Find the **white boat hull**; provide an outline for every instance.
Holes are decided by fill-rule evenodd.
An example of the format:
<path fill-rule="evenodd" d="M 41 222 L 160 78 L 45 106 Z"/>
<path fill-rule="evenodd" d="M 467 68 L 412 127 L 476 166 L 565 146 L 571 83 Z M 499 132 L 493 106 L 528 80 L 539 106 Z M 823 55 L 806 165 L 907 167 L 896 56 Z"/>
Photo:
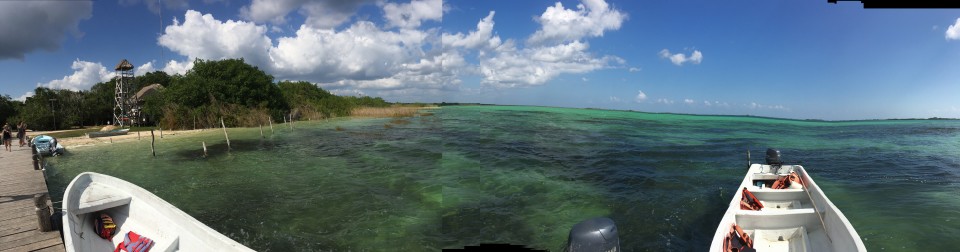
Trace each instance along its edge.
<path fill-rule="evenodd" d="M 150 251 L 253 251 L 212 229 L 170 204 L 149 192 L 133 184 L 114 177 L 90 172 L 86 172 L 77 176 L 68 186 L 63 198 L 63 231 L 66 251 L 111 251 L 122 242 L 127 231 L 133 231 L 156 242 Z M 109 240 L 99 237 L 94 230 L 93 215 L 101 212 L 107 213 L 118 226 L 116 235 Z"/>
<path fill-rule="evenodd" d="M 784 165 L 779 170 L 768 165 L 752 164 L 739 187 L 718 227 L 709 251 L 723 251 L 724 239 L 734 223 L 740 226 L 753 240 L 755 250 L 761 251 L 866 251 L 861 238 L 843 214 L 825 195 L 800 165 Z M 803 186 L 795 184 L 786 189 L 770 189 L 766 183 L 759 188 L 755 183 L 759 181 L 768 181 L 795 171 L 803 182 Z M 744 187 L 756 196 L 765 207 L 760 211 L 748 210 L 741 210 L 740 203 Z"/>

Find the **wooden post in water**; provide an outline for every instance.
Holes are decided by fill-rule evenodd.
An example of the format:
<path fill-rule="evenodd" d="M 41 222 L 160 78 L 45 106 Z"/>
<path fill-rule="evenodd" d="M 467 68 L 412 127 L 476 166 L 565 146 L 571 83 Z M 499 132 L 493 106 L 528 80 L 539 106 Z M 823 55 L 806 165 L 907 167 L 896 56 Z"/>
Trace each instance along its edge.
<path fill-rule="evenodd" d="M 40 170 L 42 169 L 40 164 L 41 162 L 41 155 L 38 154 L 35 148 L 31 148 L 33 149 L 32 159 L 33 159 L 34 170 Z"/>
<path fill-rule="evenodd" d="M 271 133 L 272 135 L 274 132 L 272 124 L 272 118 L 269 118 L 269 122 Z"/>
<path fill-rule="evenodd" d="M 109 138 L 111 145 L 113 142 L 112 137 Z"/>
<path fill-rule="evenodd" d="M 138 139 L 139 142 L 141 140 L 141 136 L 140 131 L 137 131 Z"/>
<path fill-rule="evenodd" d="M 292 113 L 291 112 L 290 117 L 289 121 L 290 123 L 289 125 L 290 129 L 293 129 L 293 123 L 294 121 L 292 117 Z"/>
<path fill-rule="evenodd" d="M 38 194 L 35 194 L 33 198 L 35 206 L 35 210 L 38 218 L 38 227 L 41 232 L 47 232 L 53 230 L 51 220 L 51 210 L 47 202 L 49 199 L 49 195 L 46 193 L 42 193 Z"/>
<path fill-rule="evenodd" d="M 220 119 L 224 134 L 225 134 L 225 138 L 228 146 L 228 151 L 232 150 L 231 149 L 230 142 L 225 126 L 224 122 L 222 118 L 222 116 Z"/>
<path fill-rule="evenodd" d="M 159 128 L 160 137 L 161 139 L 163 138 L 163 134 L 162 127 Z"/>
<path fill-rule="evenodd" d="M 261 138 L 265 138 L 263 132 L 262 124 L 263 123 L 259 124 L 259 127 Z"/>
<path fill-rule="evenodd" d="M 151 148 L 152 154 L 155 158 L 156 157 L 155 148 L 155 139 L 153 129 L 151 129 Z"/>
<path fill-rule="evenodd" d="M 202 142 L 203 148 L 203 156 L 204 158 L 208 156 L 207 148 L 205 142 L 205 141 Z"/>

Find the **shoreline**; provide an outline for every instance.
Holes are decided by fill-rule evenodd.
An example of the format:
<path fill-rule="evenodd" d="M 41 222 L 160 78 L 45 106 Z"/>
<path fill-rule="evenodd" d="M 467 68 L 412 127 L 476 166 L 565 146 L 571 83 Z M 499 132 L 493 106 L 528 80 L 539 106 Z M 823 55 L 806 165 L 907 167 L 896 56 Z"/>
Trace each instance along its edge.
<path fill-rule="evenodd" d="M 132 132 L 125 135 L 95 138 L 90 138 L 86 136 L 82 136 L 62 138 L 57 138 L 58 142 L 65 147 L 76 147 L 95 146 L 99 144 L 105 144 L 130 141 L 131 140 L 137 140 L 138 136 L 136 132 Z M 198 129 L 194 130 L 165 130 L 163 135 L 165 137 L 181 135 L 188 135 L 198 133 L 208 129 Z M 149 133 L 145 136 L 141 133 L 140 137 L 145 137 L 149 139 Z M 155 132 L 157 138 L 159 138 L 158 132 Z"/>
<path fill-rule="evenodd" d="M 106 144 L 131 141 L 138 138 L 136 132 L 131 132 L 126 135 L 113 136 L 109 137 L 91 138 L 84 136 L 57 138 L 58 142 L 65 147 L 77 147 L 96 146 L 100 144 Z M 163 135 L 165 137 L 183 135 L 190 135 L 209 130 L 220 130 L 220 128 L 210 128 L 206 129 L 178 130 L 164 130 Z M 387 118 L 395 117 L 392 113 L 385 113 L 381 114 L 375 113 L 348 116 L 342 118 L 352 119 Z M 406 112 L 411 110 L 418 111 L 421 109 L 440 109 L 440 107 L 393 107 L 385 110 L 393 112 L 398 111 Z M 69 130 L 60 130 L 58 131 L 39 131 L 29 132 L 28 137 L 58 132 L 63 132 Z M 250 127 L 229 127 L 226 129 L 241 129 Z M 149 138 L 149 133 L 145 136 L 141 132 L 141 137 L 145 137 Z M 158 132 L 155 132 L 156 137 L 160 138 Z M 295 122 L 308 122 L 311 120 L 305 121 L 301 120 Z M 276 125 L 283 125 L 282 122 Z M 403 117 L 410 117 L 408 116 L 400 116 Z"/>

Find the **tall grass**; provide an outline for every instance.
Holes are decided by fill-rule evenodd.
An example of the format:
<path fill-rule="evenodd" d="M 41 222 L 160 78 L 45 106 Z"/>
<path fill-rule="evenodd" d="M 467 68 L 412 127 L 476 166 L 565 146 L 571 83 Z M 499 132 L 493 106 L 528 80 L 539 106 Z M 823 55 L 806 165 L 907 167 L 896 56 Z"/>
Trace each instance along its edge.
<path fill-rule="evenodd" d="M 409 117 L 414 116 L 419 110 L 427 108 L 425 107 L 397 106 L 393 106 L 389 107 L 361 107 L 355 108 L 351 111 L 351 115 L 357 117 Z"/>

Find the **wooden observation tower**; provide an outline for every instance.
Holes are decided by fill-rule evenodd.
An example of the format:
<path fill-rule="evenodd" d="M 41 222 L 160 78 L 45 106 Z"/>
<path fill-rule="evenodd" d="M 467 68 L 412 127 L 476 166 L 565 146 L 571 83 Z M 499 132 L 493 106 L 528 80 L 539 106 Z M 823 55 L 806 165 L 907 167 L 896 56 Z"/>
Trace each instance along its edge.
<path fill-rule="evenodd" d="M 130 96 L 131 92 L 130 89 L 134 87 L 134 66 L 125 59 L 123 59 L 115 68 L 116 73 L 115 100 L 116 104 L 113 110 L 114 122 L 113 124 L 120 127 L 129 126 L 138 121 L 133 111 L 135 104 L 131 103 Z"/>

